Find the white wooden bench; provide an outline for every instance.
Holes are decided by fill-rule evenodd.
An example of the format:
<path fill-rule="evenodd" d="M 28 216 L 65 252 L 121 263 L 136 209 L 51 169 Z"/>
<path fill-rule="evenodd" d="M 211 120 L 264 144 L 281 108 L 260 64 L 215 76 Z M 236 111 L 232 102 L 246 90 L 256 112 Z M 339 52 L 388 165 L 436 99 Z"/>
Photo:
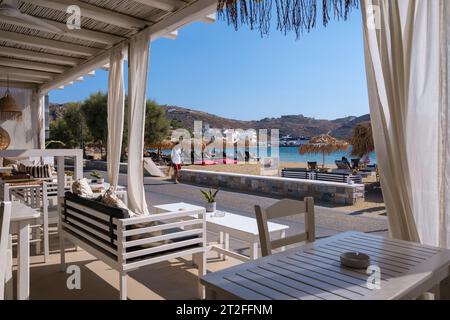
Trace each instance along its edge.
<path fill-rule="evenodd" d="M 77 245 L 119 272 L 120 280 L 120 298 L 123 300 L 127 298 L 127 273 L 136 269 L 167 260 L 192 255 L 199 272 L 199 277 L 205 274 L 206 270 L 205 243 L 206 236 L 205 221 L 205 211 L 202 207 L 197 210 L 170 212 L 141 217 L 129 217 L 128 211 L 122 209 L 109 207 L 95 201 L 82 198 L 66 192 L 60 219 L 61 223 L 60 231 L 61 267 L 65 270 L 64 238 Z M 204 298 L 204 288 L 198 283 L 199 298 Z M 182 229 L 189 225 L 189 229 Z M 191 217 L 187 221 L 185 217 Z M 193 214 L 197 218 L 192 218 Z"/>

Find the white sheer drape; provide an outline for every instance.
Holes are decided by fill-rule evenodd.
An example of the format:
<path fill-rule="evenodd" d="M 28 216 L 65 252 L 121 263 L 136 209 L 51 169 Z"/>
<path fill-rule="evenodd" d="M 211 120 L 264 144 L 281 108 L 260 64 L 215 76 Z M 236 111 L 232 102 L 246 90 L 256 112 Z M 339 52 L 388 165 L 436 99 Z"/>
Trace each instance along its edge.
<path fill-rule="evenodd" d="M 128 98 L 129 104 L 128 119 L 128 204 L 130 209 L 137 214 L 149 214 L 145 197 L 144 183 L 143 178 L 143 160 L 144 138 L 145 113 L 146 105 L 146 90 L 149 56 L 150 36 L 146 33 L 142 33 L 130 40 L 128 57 L 129 63 L 128 73 L 129 79 L 129 87 Z"/>
<path fill-rule="evenodd" d="M 363 0 L 362 5 L 364 28 L 366 68 L 373 130 L 382 187 L 388 215 L 390 232 L 393 237 L 435 245 L 448 246 L 449 232 L 448 222 L 450 202 L 449 197 L 449 169 L 450 159 L 448 146 L 447 59 L 447 13 L 445 0 Z"/>
<path fill-rule="evenodd" d="M 123 52 L 123 48 L 119 47 L 112 51 L 110 58 L 110 63 L 108 89 L 108 103 L 107 107 L 108 117 L 108 131 L 107 154 L 107 164 L 108 178 L 111 186 L 116 187 L 118 183 L 123 132 L 124 120 L 124 101 L 125 97 L 124 88 L 123 69 L 124 71 L 123 63 L 124 59 Z"/>

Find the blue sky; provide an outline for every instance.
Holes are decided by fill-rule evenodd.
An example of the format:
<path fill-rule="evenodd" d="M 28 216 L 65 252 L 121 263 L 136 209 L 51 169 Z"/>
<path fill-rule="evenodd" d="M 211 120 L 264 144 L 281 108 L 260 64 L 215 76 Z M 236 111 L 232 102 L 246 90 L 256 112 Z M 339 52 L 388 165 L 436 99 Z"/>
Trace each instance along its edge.
<path fill-rule="evenodd" d="M 196 23 L 180 30 L 177 40 L 159 39 L 151 44 L 150 68 L 147 95 L 161 104 L 175 105 L 200 110 L 235 119 L 256 120 L 266 117 L 278 117 L 282 115 L 302 114 L 312 117 L 328 119 L 368 113 L 368 103 L 363 53 L 363 42 L 360 11 L 354 11 L 351 15 L 349 21 L 331 22 L 327 28 L 319 27 L 310 33 L 306 33 L 297 41 L 293 33 L 286 36 L 275 30 L 262 38 L 257 30 L 251 31 L 245 26 L 237 31 L 220 19 L 214 24 Z M 107 91 L 107 72 L 98 70 L 95 77 L 86 77 L 83 82 L 50 93 L 50 101 L 57 103 L 81 101 L 95 91 Z"/>

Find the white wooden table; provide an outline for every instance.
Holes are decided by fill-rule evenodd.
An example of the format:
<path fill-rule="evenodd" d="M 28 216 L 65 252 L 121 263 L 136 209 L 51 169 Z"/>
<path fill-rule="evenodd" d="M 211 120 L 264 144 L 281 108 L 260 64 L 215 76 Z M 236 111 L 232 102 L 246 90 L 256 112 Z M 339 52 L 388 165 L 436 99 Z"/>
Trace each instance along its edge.
<path fill-rule="evenodd" d="M 293 299 L 310 300 L 370 300 L 413 299 L 432 289 L 436 289 L 437 298 L 450 299 L 450 250 L 421 245 L 358 232 L 347 232 L 300 247 L 291 249 L 254 261 L 207 275 L 201 278 L 201 282 L 206 288 L 208 299 L 283 300 Z M 340 266 L 340 254 L 350 251 L 356 251 L 368 254 L 371 258 L 371 264 L 381 269 L 379 288 L 373 288 L 367 283 L 374 283 L 365 270 L 352 269 Z"/>
<path fill-rule="evenodd" d="M 18 267 L 17 290 L 17 300 L 29 300 L 30 256 L 30 225 L 34 222 L 36 218 L 40 217 L 40 212 L 24 204 L 17 202 L 12 202 L 11 219 L 11 233 L 15 233 L 17 230 L 18 236 Z"/>
<path fill-rule="evenodd" d="M 206 218 L 207 230 L 218 233 L 219 235 L 219 240 L 218 245 L 211 245 L 209 249 L 215 251 L 224 256 L 229 256 L 245 262 L 258 259 L 259 249 L 259 233 L 256 220 L 257 219 L 227 212 L 218 211 L 225 215 L 223 217 L 215 216 L 216 213 L 207 213 Z M 229 239 L 230 235 L 236 238 L 249 243 L 250 251 L 250 258 L 232 251 L 229 248 Z M 172 212 L 203 209 L 201 207 L 185 203 L 174 203 L 165 205 L 153 206 L 161 212 Z M 281 238 L 285 238 L 285 232 L 290 226 L 269 222 L 269 234 L 277 235 Z"/>

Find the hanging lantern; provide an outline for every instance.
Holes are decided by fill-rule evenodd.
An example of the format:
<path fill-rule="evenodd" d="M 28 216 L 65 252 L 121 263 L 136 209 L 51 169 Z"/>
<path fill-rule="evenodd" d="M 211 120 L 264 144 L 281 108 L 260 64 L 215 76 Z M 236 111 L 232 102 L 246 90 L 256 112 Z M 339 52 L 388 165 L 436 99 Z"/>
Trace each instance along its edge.
<path fill-rule="evenodd" d="M 8 88 L 5 93 L 5 95 L 1 98 L 0 99 L 0 120 L 3 121 L 10 120 L 14 120 L 21 121 L 22 119 L 22 114 L 21 109 L 17 104 L 15 100 L 12 96 Z"/>
<path fill-rule="evenodd" d="M 9 135 L 7 131 L 0 127 L 0 150 L 6 150 L 9 146 L 11 142 L 10 136 Z"/>

